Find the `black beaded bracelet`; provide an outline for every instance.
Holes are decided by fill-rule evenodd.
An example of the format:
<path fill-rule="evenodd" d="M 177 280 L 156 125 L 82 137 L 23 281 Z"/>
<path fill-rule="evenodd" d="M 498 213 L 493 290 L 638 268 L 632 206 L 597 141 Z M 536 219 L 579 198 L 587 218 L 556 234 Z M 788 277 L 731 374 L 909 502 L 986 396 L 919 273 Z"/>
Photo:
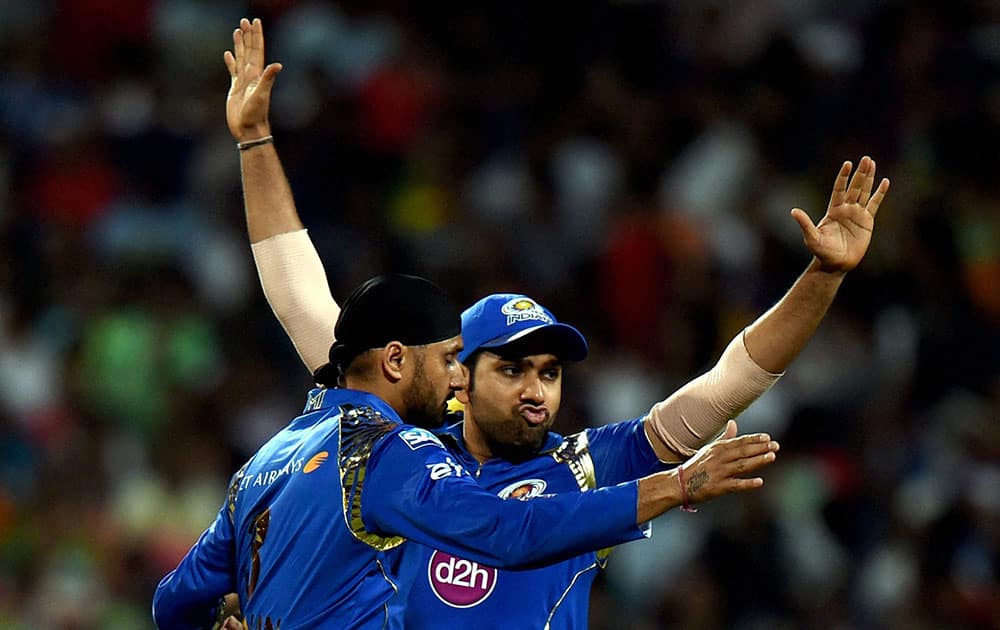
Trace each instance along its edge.
<path fill-rule="evenodd" d="M 240 151 L 244 151 L 253 147 L 266 144 L 273 143 L 274 140 L 273 135 L 269 135 L 253 140 L 237 143 L 237 147 Z"/>

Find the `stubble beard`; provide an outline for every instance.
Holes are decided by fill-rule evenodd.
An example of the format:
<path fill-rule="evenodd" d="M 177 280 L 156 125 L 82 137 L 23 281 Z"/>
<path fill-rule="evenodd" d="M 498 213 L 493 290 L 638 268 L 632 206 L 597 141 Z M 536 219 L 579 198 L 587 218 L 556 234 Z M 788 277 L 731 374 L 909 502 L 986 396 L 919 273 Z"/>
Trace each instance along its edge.
<path fill-rule="evenodd" d="M 427 429 L 433 429 L 440 428 L 444 424 L 446 404 L 447 400 L 439 398 L 431 381 L 422 374 L 422 362 L 418 361 L 416 376 L 403 395 L 403 402 L 407 411 L 406 422 L 415 426 Z"/>
<path fill-rule="evenodd" d="M 493 455 L 509 461 L 520 462 L 533 458 L 538 454 L 545 442 L 553 419 L 551 415 L 542 425 L 534 426 L 526 426 L 526 422 L 515 407 L 507 417 L 489 419 L 484 422 L 477 417 L 477 424 Z"/>

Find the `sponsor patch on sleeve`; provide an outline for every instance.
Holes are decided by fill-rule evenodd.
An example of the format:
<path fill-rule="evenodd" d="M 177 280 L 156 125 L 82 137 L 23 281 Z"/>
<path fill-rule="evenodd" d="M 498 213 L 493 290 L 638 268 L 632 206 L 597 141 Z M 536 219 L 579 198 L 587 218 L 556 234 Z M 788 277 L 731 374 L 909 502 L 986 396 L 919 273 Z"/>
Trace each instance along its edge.
<path fill-rule="evenodd" d="M 422 447 L 430 445 L 436 445 L 443 448 L 443 445 L 438 437 L 429 431 L 421 428 L 414 427 L 403 430 L 398 435 L 412 451 Z"/>

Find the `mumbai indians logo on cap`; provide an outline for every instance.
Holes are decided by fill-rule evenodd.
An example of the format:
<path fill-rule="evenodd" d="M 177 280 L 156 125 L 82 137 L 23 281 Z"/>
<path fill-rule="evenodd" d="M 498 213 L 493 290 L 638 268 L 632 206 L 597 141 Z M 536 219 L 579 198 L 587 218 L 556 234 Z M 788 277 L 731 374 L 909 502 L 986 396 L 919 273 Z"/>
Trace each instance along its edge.
<path fill-rule="evenodd" d="M 519 297 L 505 303 L 501 308 L 501 312 L 507 316 L 507 325 L 509 326 L 519 321 L 532 320 L 538 320 L 548 324 L 554 323 L 552 318 L 544 312 L 542 308 L 531 299 L 524 297 Z"/>

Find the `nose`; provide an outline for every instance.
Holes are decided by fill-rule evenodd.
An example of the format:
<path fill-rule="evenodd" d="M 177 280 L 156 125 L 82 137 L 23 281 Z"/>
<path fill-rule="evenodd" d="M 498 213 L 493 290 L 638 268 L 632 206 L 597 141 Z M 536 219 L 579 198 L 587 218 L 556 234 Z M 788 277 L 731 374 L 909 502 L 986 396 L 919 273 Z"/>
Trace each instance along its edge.
<path fill-rule="evenodd" d="M 450 370 L 450 376 L 449 387 L 455 391 L 466 389 L 468 382 L 468 370 L 464 364 L 458 363 L 458 365 Z"/>
<path fill-rule="evenodd" d="M 529 374 L 525 376 L 524 385 L 522 389 L 520 397 L 522 401 L 528 401 L 536 403 L 544 403 L 545 399 L 544 389 L 541 378 L 536 374 Z"/>

